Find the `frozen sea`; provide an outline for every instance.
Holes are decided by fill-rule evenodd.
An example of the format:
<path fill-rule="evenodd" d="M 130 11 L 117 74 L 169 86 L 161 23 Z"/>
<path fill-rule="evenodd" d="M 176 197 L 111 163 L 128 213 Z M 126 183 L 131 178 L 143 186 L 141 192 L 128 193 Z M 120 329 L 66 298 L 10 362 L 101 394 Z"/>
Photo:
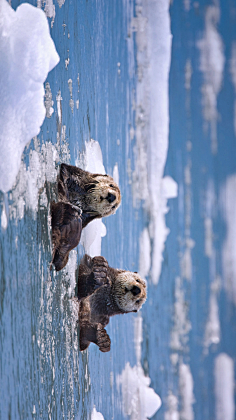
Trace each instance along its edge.
<path fill-rule="evenodd" d="M 60 59 L 59 63 L 42 14 L 20 6 L 23 2 L 14 0 L 6 8 L 6 0 L 0 0 L 0 65 L 0 113 L 1 129 L 0 184 L 5 193 L 0 192 L 0 273 L 0 419 L 146 420 L 235 420 L 236 302 L 236 1 L 174 0 L 169 7 L 169 0 L 56 0 L 41 0 L 28 2 L 46 13 L 52 39 Z M 78 264 L 85 251 L 93 255 L 103 254 L 111 266 L 140 272 L 148 283 L 148 298 L 140 313 L 113 317 L 107 328 L 111 341 L 111 352 L 104 354 L 93 344 L 82 354 L 78 348 L 78 335 L 72 301 L 75 291 Z M 115 215 L 90 225 L 84 230 L 80 245 L 71 252 L 68 265 L 59 274 L 49 269 L 52 251 L 49 204 L 55 197 L 56 178 L 61 161 L 92 171 L 110 173 L 119 184 L 123 202 Z M 44 88 L 45 120 L 43 105 L 43 82 Z"/>

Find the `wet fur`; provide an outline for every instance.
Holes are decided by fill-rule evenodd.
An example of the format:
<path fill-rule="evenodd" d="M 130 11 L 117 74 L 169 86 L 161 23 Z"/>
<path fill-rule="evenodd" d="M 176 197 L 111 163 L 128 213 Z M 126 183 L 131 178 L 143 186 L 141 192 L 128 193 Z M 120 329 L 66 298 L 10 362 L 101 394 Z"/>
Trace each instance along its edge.
<path fill-rule="evenodd" d="M 53 250 L 52 263 L 57 271 L 61 270 L 67 263 L 70 251 L 78 245 L 81 235 L 82 229 L 90 222 L 96 218 L 101 218 L 115 213 L 121 201 L 121 196 L 119 188 L 115 183 L 112 177 L 107 175 L 93 174 L 76 167 L 64 164 L 61 164 L 60 172 L 58 182 L 58 203 L 51 202 L 51 216 L 52 234 Z"/>
<path fill-rule="evenodd" d="M 146 300 L 146 284 L 137 273 L 111 268 L 104 257 L 96 257 L 92 258 L 87 255 L 85 255 L 79 267 L 78 284 L 79 316 L 80 340 L 80 350 L 84 350 L 89 346 L 90 342 L 97 344 L 102 352 L 110 351 L 111 341 L 104 327 L 109 323 L 109 318 L 115 315 L 138 311 Z"/>

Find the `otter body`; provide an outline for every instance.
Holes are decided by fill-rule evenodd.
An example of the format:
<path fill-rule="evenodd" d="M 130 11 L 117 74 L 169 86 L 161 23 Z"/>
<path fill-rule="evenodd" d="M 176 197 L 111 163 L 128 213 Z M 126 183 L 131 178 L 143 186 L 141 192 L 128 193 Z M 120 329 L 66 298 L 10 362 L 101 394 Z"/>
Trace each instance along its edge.
<path fill-rule="evenodd" d="M 80 340 L 80 350 L 84 350 L 89 346 L 90 342 L 97 344 L 102 352 L 106 352 L 110 350 L 110 339 L 104 327 L 109 323 L 109 318 L 115 315 L 138 311 L 146 299 L 146 284 L 137 273 L 111 268 L 104 257 L 96 257 L 92 258 L 87 255 L 85 255 L 79 267 L 78 284 L 79 314 Z"/>
<path fill-rule="evenodd" d="M 115 183 L 112 177 L 107 175 L 93 174 L 76 167 L 64 164 L 61 164 L 58 185 L 58 195 L 59 203 L 51 202 L 51 218 L 52 230 L 53 252 L 52 263 L 54 264 L 56 271 L 60 270 L 67 264 L 70 251 L 78 245 L 81 235 L 82 229 L 90 222 L 96 218 L 101 218 L 115 213 L 121 201 L 121 196 L 119 188 Z"/>

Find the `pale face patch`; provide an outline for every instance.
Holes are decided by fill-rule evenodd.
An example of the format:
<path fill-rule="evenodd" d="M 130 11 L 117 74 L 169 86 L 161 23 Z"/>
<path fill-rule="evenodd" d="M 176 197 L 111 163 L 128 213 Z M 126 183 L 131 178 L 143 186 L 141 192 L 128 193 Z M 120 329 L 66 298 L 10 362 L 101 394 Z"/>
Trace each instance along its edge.
<path fill-rule="evenodd" d="M 104 217 L 115 213 L 120 204 L 121 200 L 121 196 L 119 188 L 114 181 L 112 177 L 108 176 L 98 175 L 94 175 L 94 185 L 93 182 L 87 191 L 86 203 L 91 210 L 98 212 L 101 217 Z"/>
<path fill-rule="evenodd" d="M 116 281 L 114 285 L 114 293 L 116 302 L 119 307 L 126 312 L 138 311 L 146 300 L 146 282 L 136 273 L 131 272 L 127 271 L 121 271 L 121 273 L 117 275 Z"/>

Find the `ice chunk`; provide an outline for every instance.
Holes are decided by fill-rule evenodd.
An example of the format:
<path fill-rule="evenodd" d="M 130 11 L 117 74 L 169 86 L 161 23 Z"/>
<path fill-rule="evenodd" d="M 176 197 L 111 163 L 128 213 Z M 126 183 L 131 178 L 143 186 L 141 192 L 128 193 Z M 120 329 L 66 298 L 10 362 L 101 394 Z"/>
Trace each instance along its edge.
<path fill-rule="evenodd" d="M 215 400 L 216 398 L 215 416 L 216 420 L 232 420 L 235 418 L 234 413 L 235 413 L 234 390 L 234 362 L 232 358 L 225 353 L 220 353 L 215 360 L 214 372 L 215 380 Z"/>
<path fill-rule="evenodd" d="M 0 136 L 0 189 L 4 192 L 9 191 L 13 185 L 20 166 L 21 156 L 25 146 L 39 131 L 45 117 L 44 94 L 43 84 L 49 71 L 58 63 L 59 58 L 50 35 L 47 19 L 44 12 L 39 9 L 28 4 L 21 4 L 15 12 L 5 0 L 1 0 L 0 5 L 0 95 L 1 99 L 0 120 L 1 131 Z"/>
<path fill-rule="evenodd" d="M 97 412 L 95 407 L 94 407 L 92 412 L 91 419 L 92 420 L 104 420 L 104 419 L 103 415 L 99 412 Z"/>
<path fill-rule="evenodd" d="M 127 363 L 121 375 L 118 376 L 117 381 L 117 385 L 121 385 L 122 388 L 123 404 L 124 413 L 130 416 L 131 420 L 134 420 L 138 418 L 141 420 L 145 420 L 152 417 L 161 406 L 161 399 L 150 386 L 151 379 L 145 376 L 142 368 L 140 364 L 136 365 L 132 368 L 129 363 Z"/>
<path fill-rule="evenodd" d="M 106 236 L 106 227 L 103 223 L 101 219 L 96 219 L 89 223 L 86 227 L 82 232 L 81 238 L 81 242 L 85 249 L 85 252 L 89 254 L 91 257 L 101 255 L 101 245 L 102 237 Z M 105 174 L 105 169 L 103 163 L 103 158 L 101 149 L 99 143 L 92 139 L 85 143 L 85 151 L 79 160 L 76 161 L 76 165 L 83 168 L 83 169 L 92 173 L 96 173 Z"/>

